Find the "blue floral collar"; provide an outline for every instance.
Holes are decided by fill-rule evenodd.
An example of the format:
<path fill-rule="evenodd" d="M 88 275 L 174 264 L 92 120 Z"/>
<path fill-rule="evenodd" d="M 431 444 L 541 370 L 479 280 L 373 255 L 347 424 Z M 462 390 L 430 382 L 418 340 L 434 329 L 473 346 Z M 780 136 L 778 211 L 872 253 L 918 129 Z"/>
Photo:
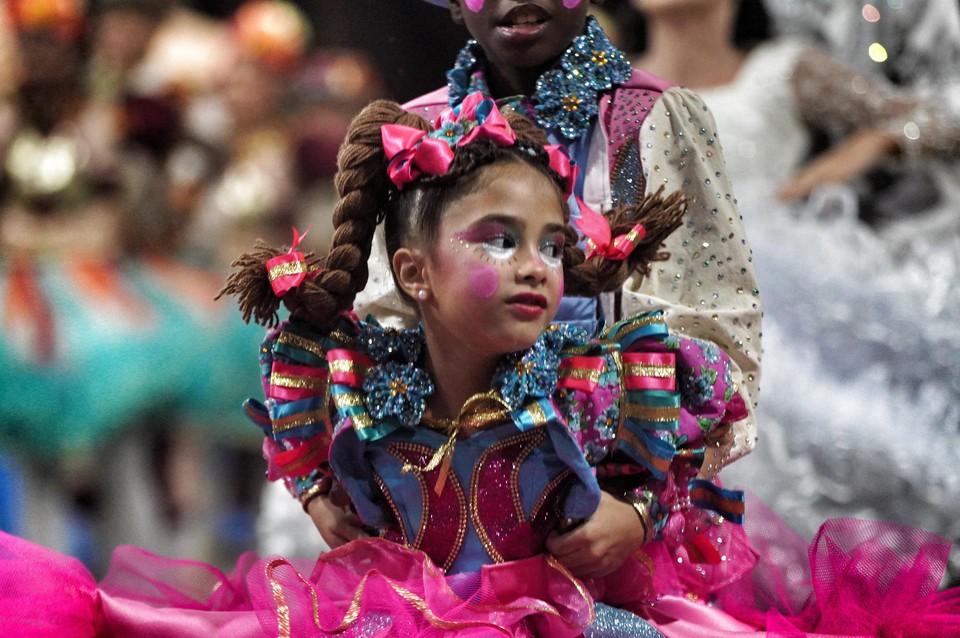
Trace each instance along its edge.
<path fill-rule="evenodd" d="M 540 75 L 533 96 L 517 96 L 499 101 L 513 106 L 538 123 L 542 128 L 556 130 L 569 140 L 575 139 L 589 129 L 592 119 L 598 112 L 598 94 L 627 81 L 632 69 L 624 54 L 613 45 L 593 15 L 587 17 L 586 33 L 575 38 L 560 59 L 558 66 Z M 486 61 L 482 48 L 475 40 L 470 40 L 457 56 L 454 68 L 447 72 L 450 106 L 456 106 L 470 93 L 477 91 L 491 95 L 484 73 Z"/>
<path fill-rule="evenodd" d="M 408 427 L 420 424 L 426 410 L 426 398 L 434 393 L 435 387 L 427 372 L 420 367 L 425 337 L 421 326 L 411 330 L 382 327 L 375 321 L 368 319 L 359 336 L 361 347 L 375 362 L 362 381 L 367 411 L 375 420 L 393 419 Z M 511 411 L 519 410 L 530 400 L 546 399 L 556 391 L 561 350 L 569 343 L 580 345 L 587 343 L 588 335 L 584 329 L 557 324 L 547 329 L 530 349 L 505 356 L 496 369 L 491 386 Z"/>

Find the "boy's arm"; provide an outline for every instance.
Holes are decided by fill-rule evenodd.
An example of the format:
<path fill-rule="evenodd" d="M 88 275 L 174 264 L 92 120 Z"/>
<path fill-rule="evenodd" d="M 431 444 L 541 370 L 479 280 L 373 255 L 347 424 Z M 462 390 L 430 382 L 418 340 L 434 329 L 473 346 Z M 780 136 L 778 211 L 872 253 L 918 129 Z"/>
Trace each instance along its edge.
<path fill-rule="evenodd" d="M 682 190 L 689 199 L 685 224 L 669 238 L 663 249 L 671 254 L 667 261 L 653 263 L 648 277 L 632 276 L 623 286 L 621 303 L 624 316 L 661 309 L 671 332 L 715 343 L 732 359 L 731 374 L 735 386 L 747 405 L 748 417 L 732 425 L 733 444 L 727 457 L 719 460 L 726 464 L 748 453 L 756 445 L 757 427 L 754 413 L 760 378 L 760 355 L 761 301 L 750 249 L 726 167 L 713 117 L 698 95 L 686 89 L 671 88 L 661 96 L 642 125 L 638 139 L 646 191 L 651 192 L 663 186 L 667 193 Z"/>

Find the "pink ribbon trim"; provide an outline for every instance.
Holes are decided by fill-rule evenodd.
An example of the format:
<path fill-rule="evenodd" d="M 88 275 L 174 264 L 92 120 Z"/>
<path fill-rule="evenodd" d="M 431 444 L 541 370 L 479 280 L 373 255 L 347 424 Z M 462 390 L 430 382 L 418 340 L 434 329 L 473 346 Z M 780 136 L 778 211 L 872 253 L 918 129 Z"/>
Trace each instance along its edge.
<path fill-rule="evenodd" d="M 281 363 L 274 360 L 271 371 L 270 382 L 268 388 L 268 397 L 288 401 L 298 400 L 322 395 L 326 389 L 327 374 L 325 370 L 311 366 L 304 366 Z"/>
<path fill-rule="evenodd" d="M 599 382 L 599 378 L 605 366 L 604 360 L 600 357 L 574 356 L 563 358 L 560 363 L 558 373 L 558 388 L 574 390 L 590 393 L 595 390 Z"/>
<path fill-rule="evenodd" d="M 374 362 L 370 357 L 355 351 L 344 349 L 328 350 L 327 356 L 331 383 L 356 388 L 361 387 L 368 368 L 372 366 Z"/>
<path fill-rule="evenodd" d="M 676 359 L 674 353 L 638 352 L 631 352 L 622 354 L 622 359 L 626 373 L 624 383 L 627 390 L 659 390 L 674 391 L 676 387 Z M 638 374 L 630 370 L 638 366 L 642 366 L 650 369 L 650 374 Z M 659 374 L 653 370 L 662 368 L 663 372 Z"/>
<path fill-rule="evenodd" d="M 293 241 L 288 252 L 267 260 L 266 267 L 271 286 L 275 294 L 280 298 L 290 290 L 298 286 L 310 273 L 310 268 L 306 261 L 304 254 L 296 249 L 299 244 L 309 231 L 309 227 L 301 236 L 293 227 Z"/>

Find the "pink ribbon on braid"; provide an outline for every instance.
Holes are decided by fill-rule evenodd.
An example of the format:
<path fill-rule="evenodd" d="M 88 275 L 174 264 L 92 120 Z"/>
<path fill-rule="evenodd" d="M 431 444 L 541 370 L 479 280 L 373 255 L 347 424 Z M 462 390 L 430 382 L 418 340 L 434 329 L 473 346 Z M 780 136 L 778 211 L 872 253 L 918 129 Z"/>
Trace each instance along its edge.
<path fill-rule="evenodd" d="M 299 244 L 310 231 L 309 227 L 301 236 L 294 227 L 292 244 L 288 252 L 269 259 L 265 264 L 271 286 L 274 292 L 278 297 L 282 297 L 287 291 L 298 286 L 311 273 L 310 268 L 306 261 L 304 254 L 296 249 Z"/>
<path fill-rule="evenodd" d="M 607 218 L 588 207 L 578 195 L 576 201 L 580 210 L 580 217 L 573 221 L 587 239 L 587 260 L 597 255 L 609 260 L 623 260 L 633 251 L 646 232 L 644 226 L 638 223 L 628 232 L 614 238 Z M 551 168 L 565 180 L 565 199 L 573 195 L 580 168 L 569 157 L 565 148 L 559 145 L 548 145 L 544 147 L 548 154 Z"/>
<path fill-rule="evenodd" d="M 488 139 L 501 146 L 512 146 L 516 140 L 515 134 L 500 112 L 493 100 L 485 97 L 480 93 L 471 93 L 457 108 L 445 110 L 438 118 L 433 130 L 428 132 L 403 125 L 387 124 L 381 126 L 381 136 L 388 163 L 387 172 L 392 182 L 401 189 L 424 174 L 441 175 L 447 173 L 454 157 L 454 148 L 469 144 L 478 139 Z"/>

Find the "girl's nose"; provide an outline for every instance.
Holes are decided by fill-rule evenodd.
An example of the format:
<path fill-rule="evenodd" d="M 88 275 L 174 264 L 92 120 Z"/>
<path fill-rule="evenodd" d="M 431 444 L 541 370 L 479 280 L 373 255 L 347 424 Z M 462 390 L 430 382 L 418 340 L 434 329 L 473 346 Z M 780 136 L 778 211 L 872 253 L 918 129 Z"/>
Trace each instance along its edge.
<path fill-rule="evenodd" d="M 533 282 L 539 282 L 546 279 L 548 268 L 541 255 L 539 245 L 525 247 L 518 255 L 519 261 L 519 266 L 517 271 L 518 277 L 524 281 Z"/>

